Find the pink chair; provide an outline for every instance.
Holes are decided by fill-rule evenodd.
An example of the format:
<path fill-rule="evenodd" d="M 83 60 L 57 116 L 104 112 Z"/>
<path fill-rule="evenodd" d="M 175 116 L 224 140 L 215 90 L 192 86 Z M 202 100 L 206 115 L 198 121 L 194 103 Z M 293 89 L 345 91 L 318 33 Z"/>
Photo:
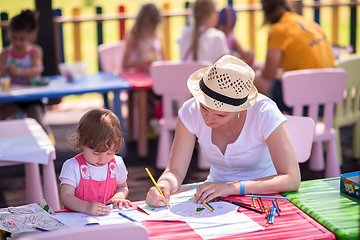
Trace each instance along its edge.
<path fill-rule="evenodd" d="M 122 65 L 126 42 L 124 41 L 117 41 L 115 42 L 105 43 L 98 46 L 98 51 L 100 66 L 102 71 L 109 72 L 114 72 L 118 74 L 123 70 Z"/>
<path fill-rule="evenodd" d="M 146 229 L 142 224 L 138 223 L 125 223 L 123 224 L 100 225 L 92 226 L 86 226 L 78 228 L 71 228 L 56 230 L 58 231 L 43 232 L 36 234 L 34 233 L 18 238 L 20 240 L 49 240 L 47 239 L 56 240 L 77 240 L 81 239 L 92 240 L 104 239 L 109 240 L 125 240 L 129 239 L 144 240 L 148 240 L 148 233 Z"/>
<path fill-rule="evenodd" d="M 294 116 L 285 115 L 286 119 L 287 117 L 286 127 L 294 148 L 295 150 L 298 162 L 302 163 L 308 160 L 310 156 L 313 140 L 315 128 L 315 123 L 310 117 Z"/>
<path fill-rule="evenodd" d="M 191 97 L 191 95 L 187 87 L 187 79 L 191 74 L 201 68 L 207 67 L 212 64 L 209 62 L 190 62 L 168 61 L 155 61 L 150 68 L 150 74 L 153 80 L 153 91 L 157 94 L 162 96 L 162 101 L 163 117 L 159 120 L 160 128 L 160 133 L 158 145 L 156 167 L 163 170 L 167 165 L 170 154 L 170 151 L 172 143 L 172 135 L 176 125 L 177 114 L 177 110 L 181 107 L 183 103 Z M 199 148 L 198 163 L 198 167 L 202 169 L 209 169 L 209 164 L 203 157 Z"/>
<path fill-rule="evenodd" d="M 298 116 L 303 116 L 303 106 L 309 106 L 308 114 L 316 123 L 315 133 L 309 167 L 311 170 L 318 171 L 325 169 L 325 177 L 339 177 L 341 172 L 337 154 L 336 139 L 336 132 L 333 127 L 334 109 L 335 104 L 343 100 L 343 94 L 347 81 L 347 73 L 342 69 L 308 69 L 306 70 L 299 70 L 284 72 L 282 79 L 282 86 L 284 102 L 290 107 L 293 107 L 293 115 Z M 324 104 L 324 114 L 323 121 L 319 121 L 319 106 Z M 322 142 L 327 142 L 326 155 L 326 169 L 324 165 L 324 160 Z"/>
<path fill-rule="evenodd" d="M 125 52 L 126 42 L 124 41 L 117 41 L 115 42 L 105 43 L 98 46 L 98 52 L 100 67 L 102 71 L 108 72 L 112 72 L 116 75 L 118 75 L 123 69 L 123 57 Z M 108 99 L 107 95 L 103 94 L 105 108 L 109 108 Z M 125 94 L 123 90 L 121 94 Z"/>

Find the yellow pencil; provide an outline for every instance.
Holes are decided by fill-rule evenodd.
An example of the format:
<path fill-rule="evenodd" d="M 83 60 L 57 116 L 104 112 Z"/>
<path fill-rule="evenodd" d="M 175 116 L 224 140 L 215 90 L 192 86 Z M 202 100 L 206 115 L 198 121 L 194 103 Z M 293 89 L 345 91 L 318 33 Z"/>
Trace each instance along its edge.
<path fill-rule="evenodd" d="M 207 203 L 203 202 L 202 204 L 206 207 L 211 211 L 213 212 L 213 208 L 208 205 Z"/>
<path fill-rule="evenodd" d="M 154 179 L 147 167 L 145 169 L 149 176 L 153 182 L 155 186 L 158 190 L 160 194 L 164 196 L 163 192 L 161 190 Z M 166 204 L 169 208 L 170 209 L 171 209 L 169 203 L 166 202 Z"/>

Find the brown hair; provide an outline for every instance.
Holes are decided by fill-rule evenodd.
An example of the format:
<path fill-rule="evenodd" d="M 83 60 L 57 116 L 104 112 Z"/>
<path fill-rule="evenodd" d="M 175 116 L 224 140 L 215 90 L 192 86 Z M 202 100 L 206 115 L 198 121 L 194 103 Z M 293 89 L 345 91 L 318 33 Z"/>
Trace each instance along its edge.
<path fill-rule="evenodd" d="M 29 10 L 25 10 L 21 10 L 23 11 L 18 15 L 14 16 L 10 21 L 9 26 L 9 32 L 26 31 L 28 33 L 33 35 L 31 40 L 35 40 L 38 30 L 38 12 Z"/>
<path fill-rule="evenodd" d="M 196 61 L 198 60 L 198 54 L 197 52 L 199 44 L 198 42 L 199 36 L 199 30 L 202 23 L 206 20 L 216 11 L 216 7 L 213 0 L 196 0 L 193 7 L 193 13 L 195 26 L 194 27 L 192 43 L 193 49 L 193 60 Z"/>
<path fill-rule="evenodd" d="M 76 151 L 81 151 L 82 145 L 90 148 L 97 152 L 105 152 L 109 150 L 113 150 L 117 153 L 120 152 L 124 145 L 124 141 L 119 120 L 115 114 L 109 110 L 105 109 L 95 109 L 87 112 L 81 117 L 80 121 L 75 133 L 68 138 L 69 143 L 72 149 Z"/>
<path fill-rule="evenodd" d="M 278 22 L 283 14 L 286 12 L 292 12 L 292 9 L 287 0 L 261 0 L 262 7 L 264 14 L 264 24 L 268 24 L 266 23 L 272 24 Z"/>

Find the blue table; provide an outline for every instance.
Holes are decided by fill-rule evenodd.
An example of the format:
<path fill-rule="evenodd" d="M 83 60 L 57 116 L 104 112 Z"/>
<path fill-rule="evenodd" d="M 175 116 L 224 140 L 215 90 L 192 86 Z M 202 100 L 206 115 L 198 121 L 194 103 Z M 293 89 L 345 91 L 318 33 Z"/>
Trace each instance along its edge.
<path fill-rule="evenodd" d="M 45 86 L 20 86 L 12 85 L 9 92 L 0 92 L 0 102 L 22 102 L 40 100 L 45 97 L 50 99 L 63 97 L 69 95 L 91 93 L 91 92 L 106 93 L 113 90 L 114 96 L 114 105 L 115 113 L 120 121 L 122 129 L 124 129 L 121 113 L 120 90 L 129 89 L 131 85 L 126 80 L 109 72 L 100 72 L 92 74 L 87 74 L 75 80 L 71 83 L 68 83 L 65 77 L 59 75 L 57 76 L 52 76 L 48 77 L 49 85 Z"/>

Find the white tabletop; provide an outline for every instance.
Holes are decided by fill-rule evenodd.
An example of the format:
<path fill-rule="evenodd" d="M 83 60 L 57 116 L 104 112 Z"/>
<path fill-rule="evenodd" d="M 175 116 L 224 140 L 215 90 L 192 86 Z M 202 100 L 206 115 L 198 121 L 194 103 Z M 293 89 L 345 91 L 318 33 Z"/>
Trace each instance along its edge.
<path fill-rule="evenodd" d="M 52 143 L 43 129 L 37 122 L 36 120 L 29 118 L 24 119 L 0 121 L 0 165 L 7 165 L 4 161 L 12 161 L 24 163 L 32 163 L 47 164 L 56 158 L 55 153 L 55 149 Z"/>

